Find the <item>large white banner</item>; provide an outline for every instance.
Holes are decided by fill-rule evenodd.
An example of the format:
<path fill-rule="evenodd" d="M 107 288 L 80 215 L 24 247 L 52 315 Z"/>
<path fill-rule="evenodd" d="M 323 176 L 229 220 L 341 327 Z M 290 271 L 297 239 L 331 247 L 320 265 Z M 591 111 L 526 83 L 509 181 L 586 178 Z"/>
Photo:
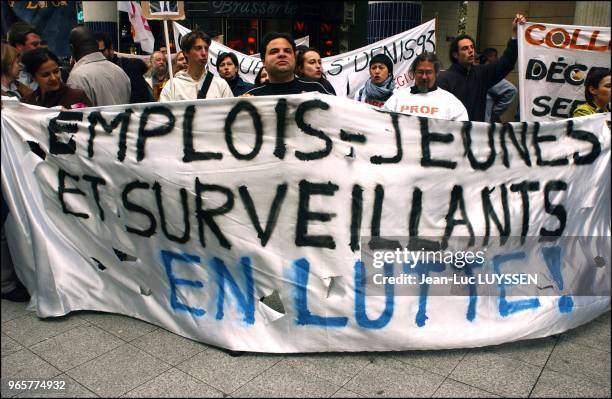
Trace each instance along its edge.
<path fill-rule="evenodd" d="M 611 61 L 610 57 L 611 39 L 609 27 L 598 27 L 533 23 L 526 23 L 518 27 L 520 115 L 523 121 L 552 121 L 571 118 L 576 107 L 585 102 L 585 79 L 589 71 L 598 68 L 610 69 Z"/>
<path fill-rule="evenodd" d="M 412 29 L 353 51 L 322 59 L 322 65 L 327 78 L 333 86 L 337 96 L 353 98 L 356 92 L 369 79 L 369 61 L 376 54 L 383 53 L 389 56 L 394 65 L 394 73 L 396 88 L 403 88 L 410 87 L 413 81 L 409 76 L 408 71 L 415 57 L 424 51 L 435 52 L 436 48 L 435 27 L 435 20 L 431 20 Z M 239 74 L 245 81 L 253 83 L 262 65 L 261 59 L 238 52 L 217 42 L 213 41 L 209 49 L 208 67 L 211 72 L 218 75 L 216 64 L 217 56 L 222 52 L 236 52 L 239 64 Z M 175 43 L 180 42 L 181 35 L 186 35 L 190 30 L 175 22 L 173 28 L 175 35 Z"/>
<path fill-rule="evenodd" d="M 368 351 L 473 347 L 557 334 L 591 320 L 610 308 L 610 132 L 603 122 L 610 114 L 542 124 L 492 124 L 436 120 L 374 110 L 365 104 L 317 93 L 300 95 L 221 99 L 92 108 L 60 112 L 3 100 L 2 125 L 2 188 L 12 215 L 7 223 L 9 242 L 19 275 L 32 293 L 32 306 L 40 317 L 60 316 L 79 309 L 112 312 L 139 318 L 189 338 L 235 350 L 275 352 Z M 393 240 L 412 251 L 400 251 Z M 454 280 L 440 280 L 450 272 Z"/>

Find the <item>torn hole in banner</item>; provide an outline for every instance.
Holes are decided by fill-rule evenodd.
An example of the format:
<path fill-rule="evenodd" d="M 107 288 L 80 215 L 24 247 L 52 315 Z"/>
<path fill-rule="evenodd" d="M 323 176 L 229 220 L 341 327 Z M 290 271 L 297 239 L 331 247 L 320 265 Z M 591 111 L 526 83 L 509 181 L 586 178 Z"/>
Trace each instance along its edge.
<path fill-rule="evenodd" d="M 32 141 L 27 141 L 31 151 L 39 157 L 44 160 L 46 159 L 46 152 L 40 147 L 39 143 Z"/>
<path fill-rule="evenodd" d="M 93 257 L 90 258 L 96 263 L 97 267 L 100 271 L 104 271 L 106 268 L 99 260 Z"/>
<path fill-rule="evenodd" d="M 278 291 L 274 290 L 271 294 L 266 296 L 262 296 L 259 301 L 259 306 L 257 307 L 260 314 L 263 317 L 265 324 L 271 323 L 285 316 L 286 312 L 282 300 Z"/>
<path fill-rule="evenodd" d="M 140 286 L 140 294 L 146 296 L 150 296 L 152 294 L 152 290 L 151 289 L 146 287 Z"/>
<path fill-rule="evenodd" d="M 75 135 L 74 133 L 64 132 L 57 132 L 55 134 L 57 142 L 64 144 L 69 144 Z"/>
<path fill-rule="evenodd" d="M 334 297 L 341 298 L 345 296 L 346 292 L 343 276 L 330 276 L 322 278 L 325 283 L 327 287 L 327 293 L 326 298 L 330 298 Z"/>
<path fill-rule="evenodd" d="M 126 253 L 113 247 L 113 250 L 118 259 L 123 262 L 125 261 L 129 262 L 133 262 L 138 261 L 138 258 L 132 255 Z"/>
<path fill-rule="evenodd" d="M 286 312 L 279 293 L 278 290 L 274 290 L 270 295 L 260 297 L 260 302 L 276 312 L 280 313 L 284 315 Z"/>

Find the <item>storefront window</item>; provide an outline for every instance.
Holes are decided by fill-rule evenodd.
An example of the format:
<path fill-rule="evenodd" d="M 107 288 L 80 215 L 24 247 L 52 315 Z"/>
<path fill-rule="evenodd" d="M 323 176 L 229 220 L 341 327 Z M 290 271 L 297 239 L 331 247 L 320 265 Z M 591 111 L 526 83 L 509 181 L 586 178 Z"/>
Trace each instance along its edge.
<path fill-rule="evenodd" d="M 266 33 L 271 32 L 291 32 L 292 28 L 292 21 L 289 19 L 261 19 L 261 27 L 262 39 Z"/>
<path fill-rule="evenodd" d="M 197 28 L 211 36 L 211 38 L 220 35 L 224 34 L 223 23 L 223 18 L 208 18 L 196 17 L 182 21 L 178 21 L 178 23 L 191 29 Z"/>
<path fill-rule="evenodd" d="M 258 19 L 228 19 L 227 22 L 226 45 L 234 50 L 251 55 L 257 53 L 258 35 Z"/>

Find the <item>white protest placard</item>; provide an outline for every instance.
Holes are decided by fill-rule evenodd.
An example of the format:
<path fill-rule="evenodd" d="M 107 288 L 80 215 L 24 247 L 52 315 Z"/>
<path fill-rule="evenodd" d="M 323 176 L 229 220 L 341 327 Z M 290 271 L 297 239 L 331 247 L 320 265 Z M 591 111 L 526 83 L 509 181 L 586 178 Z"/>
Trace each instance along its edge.
<path fill-rule="evenodd" d="M 519 76 L 520 110 L 521 121 L 552 121 L 571 118 L 576 107 L 585 102 L 585 79 L 589 71 L 598 68 L 611 69 L 610 48 L 611 39 L 609 27 L 599 27 L 534 23 L 527 23 L 518 26 Z"/>
<path fill-rule="evenodd" d="M 543 124 L 514 123 L 492 124 L 436 120 L 374 110 L 365 104 L 317 93 L 300 95 L 236 98 L 102 107 L 65 111 L 27 106 L 14 101 L 2 101 L 2 188 L 11 212 L 6 231 L 19 276 L 32 293 L 32 305 L 40 317 L 60 316 L 79 309 L 112 312 L 136 317 L 193 339 L 233 350 L 275 352 L 366 351 L 475 347 L 557 334 L 591 320 L 610 308 L 610 133 L 604 122 L 608 114 Z M 283 306 L 271 305 L 269 298 L 274 297 Z M 442 281 L 449 272 L 454 279 Z"/>
<path fill-rule="evenodd" d="M 389 56 L 394 65 L 394 73 L 396 88 L 402 88 L 409 87 L 413 81 L 409 76 L 408 71 L 415 57 L 424 51 L 435 52 L 436 48 L 435 27 L 435 20 L 431 20 L 419 26 L 391 37 L 349 52 L 329 57 L 322 58 L 322 64 L 326 77 L 333 86 L 337 96 L 353 98 L 356 92 L 369 79 L 369 61 L 376 54 L 383 53 Z M 213 41 L 209 49 L 208 68 L 213 74 L 218 75 L 215 65 L 218 55 L 222 52 L 233 52 L 237 55 L 239 66 L 239 74 L 245 81 L 253 83 L 262 65 L 261 59 L 238 52 L 220 43 Z M 180 24 L 174 22 L 175 43 L 179 43 L 181 36 L 191 31 Z"/>

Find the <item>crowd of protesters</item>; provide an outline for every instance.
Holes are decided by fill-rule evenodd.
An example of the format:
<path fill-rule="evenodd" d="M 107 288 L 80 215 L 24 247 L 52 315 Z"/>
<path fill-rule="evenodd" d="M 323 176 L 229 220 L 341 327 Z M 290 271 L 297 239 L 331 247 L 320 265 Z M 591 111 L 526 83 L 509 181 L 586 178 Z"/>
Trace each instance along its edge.
<path fill-rule="evenodd" d="M 267 33 L 261 43 L 262 65 L 253 84 L 246 82 L 239 74 L 238 57 L 232 52 L 218 54 L 216 66 L 219 76 L 215 76 L 208 69 L 208 59 L 211 37 L 196 29 L 181 38 L 181 50 L 173 58 L 169 67 L 164 47 L 150 55 L 149 66 L 141 59 L 118 57 L 107 34 L 92 32 L 82 25 L 73 29 L 68 38 L 72 52 L 70 67 L 65 67 L 53 53 L 43 46 L 44 42 L 34 27 L 20 21 L 11 27 L 2 46 L 2 96 L 15 97 L 25 103 L 46 107 L 60 106 L 68 109 L 97 106 L 159 101 L 163 102 L 185 100 L 237 97 L 298 94 L 308 92 L 336 95 L 335 89 L 326 78 L 319 51 L 311 47 L 297 48 L 292 36 L 285 33 Z M 515 65 L 518 55 L 516 34 L 518 25 L 526 22 L 524 15 L 517 14 L 513 21 L 513 35 L 501 57 L 497 58 L 497 50 L 489 48 L 477 55 L 475 40 L 468 35 L 460 35 L 451 42 L 449 56 L 452 65 L 443 72 L 437 54 L 424 52 L 416 57 L 409 71 L 415 85 L 406 89 L 395 89 L 392 60 L 384 54 L 374 55 L 369 62 L 369 78 L 356 92 L 354 99 L 388 111 L 448 120 L 498 122 L 517 94 L 517 89 L 505 79 Z M 586 103 L 576 108 L 575 117 L 610 111 L 610 71 L 599 70 L 588 75 L 585 81 Z M 29 297 L 25 289 L 6 268 L 7 261 L 2 259 L 2 299 L 25 302 Z M 4 225 L 6 205 L 2 200 L 2 221 Z"/>
<path fill-rule="evenodd" d="M 172 57 L 172 63 L 168 65 L 165 46 L 154 52 L 146 64 L 142 59 L 118 56 L 108 35 L 89 31 L 85 26 L 74 27 L 68 39 L 72 50 L 71 66 L 66 67 L 46 48 L 40 48 L 43 41 L 33 26 L 20 22 L 13 25 L 7 35 L 8 43 L 2 45 L 2 95 L 17 97 L 27 103 L 48 107 L 60 105 L 66 108 L 161 101 L 169 101 L 251 96 L 296 94 L 313 91 L 336 96 L 335 88 L 326 78 L 319 50 L 304 46 L 297 48 L 291 36 L 284 33 L 268 33 L 261 42 L 262 65 L 253 84 L 240 77 L 238 56 L 232 52 L 219 53 L 216 62 L 217 76 L 207 69 L 211 39 L 206 33 L 196 30 L 182 37 L 180 45 L 182 50 Z M 478 55 L 475 40 L 468 35 L 460 35 L 451 42 L 449 55 L 450 67 L 443 71 L 439 55 L 426 52 L 415 58 L 408 73 L 415 83 L 411 88 L 395 88 L 394 64 L 386 54 L 377 54 L 369 59 L 369 78 L 356 92 L 353 99 L 390 111 L 453 120 L 498 122 L 517 96 L 518 90 L 505 78 L 514 67 L 518 56 L 516 35 L 517 25 L 526 22 L 524 15 L 517 14 L 513 22 L 513 34 L 499 59 L 496 50 L 489 47 Z M 575 111 L 577 116 L 593 112 L 604 112 L 610 108 L 610 73 L 599 71 L 586 79 L 586 103 Z"/>

